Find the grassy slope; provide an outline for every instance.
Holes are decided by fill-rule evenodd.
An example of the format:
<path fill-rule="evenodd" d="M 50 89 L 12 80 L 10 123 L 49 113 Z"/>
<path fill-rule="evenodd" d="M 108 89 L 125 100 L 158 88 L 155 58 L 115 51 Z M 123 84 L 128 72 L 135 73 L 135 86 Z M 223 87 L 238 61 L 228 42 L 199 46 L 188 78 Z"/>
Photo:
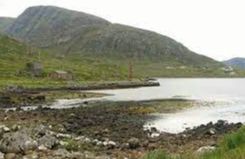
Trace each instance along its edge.
<path fill-rule="evenodd" d="M 7 85 L 22 85 L 31 87 L 38 86 L 50 86 L 65 85 L 70 84 L 70 82 L 62 81 L 52 80 L 46 77 L 47 73 L 48 73 L 54 70 L 62 70 L 71 71 L 74 73 L 76 80 L 72 83 L 78 82 L 78 83 L 86 81 L 111 80 L 121 80 L 126 79 L 126 68 L 115 63 L 109 61 L 97 59 L 92 59 L 88 57 L 81 57 L 81 55 L 78 55 L 63 57 L 52 55 L 46 52 L 41 52 L 40 57 L 37 53 L 30 56 L 27 52 L 28 48 L 24 45 L 16 41 L 5 36 L 0 36 L 0 74 L 1 72 L 0 81 L 0 87 L 3 87 Z M 45 73 L 43 77 L 37 78 L 31 77 L 24 75 L 18 75 L 18 72 L 24 69 L 27 62 L 31 62 L 33 61 L 41 61 L 43 64 L 45 69 Z M 37 50 L 34 52 L 38 52 Z"/>
<path fill-rule="evenodd" d="M 168 155 L 162 151 L 154 151 L 147 154 L 143 159 L 244 159 L 245 153 L 245 127 L 244 127 L 239 130 L 239 131 L 232 134 L 229 134 L 225 136 L 219 144 L 217 149 L 214 151 L 213 152 L 204 154 L 200 156 L 189 154 L 188 154 L 181 156 L 174 156 Z"/>
<path fill-rule="evenodd" d="M 19 85 L 31 87 L 38 87 L 68 85 L 85 83 L 89 81 L 99 81 L 122 80 L 127 80 L 129 59 L 115 56 L 110 58 L 101 55 L 92 56 L 85 53 L 81 54 L 63 55 L 51 53 L 48 51 L 41 51 L 36 49 L 32 49 L 33 54 L 28 54 L 28 47 L 16 41 L 5 36 L 0 36 L 0 87 L 4 87 L 8 85 Z M 142 60 L 132 60 L 133 66 L 133 72 L 134 78 L 140 78 L 156 76 L 161 77 L 188 77 L 219 76 L 217 77 L 227 76 L 220 68 L 212 69 L 207 69 L 192 67 L 181 68 L 182 64 L 172 61 L 165 61 L 153 62 L 147 58 Z M 44 76 L 39 78 L 32 77 L 25 75 L 19 75 L 18 72 L 24 69 L 27 62 L 31 62 L 33 61 L 41 61 L 44 66 Z M 46 77 L 48 73 L 55 70 L 64 70 L 73 72 L 75 79 L 73 82 L 69 81 L 53 80 Z M 165 68 L 170 65 L 174 67 L 170 69 Z M 38 52 L 40 52 L 40 57 L 38 53 Z"/>

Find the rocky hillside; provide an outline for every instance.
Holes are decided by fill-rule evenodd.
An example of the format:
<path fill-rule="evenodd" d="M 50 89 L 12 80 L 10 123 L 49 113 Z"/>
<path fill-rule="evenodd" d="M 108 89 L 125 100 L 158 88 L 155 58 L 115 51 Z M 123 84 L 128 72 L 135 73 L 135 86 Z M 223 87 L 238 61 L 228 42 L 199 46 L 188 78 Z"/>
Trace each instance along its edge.
<path fill-rule="evenodd" d="M 223 62 L 226 64 L 226 65 L 241 69 L 245 69 L 245 58 L 233 58 L 231 59 Z"/>
<path fill-rule="evenodd" d="M 0 17 L 0 32 L 4 32 L 6 29 L 7 28 L 13 23 L 15 19 L 13 18 L 4 17 Z"/>
<path fill-rule="evenodd" d="M 79 54 L 88 54 L 92 56 L 96 56 L 101 55 L 108 58 L 121 57 L 137 59 L 144 59 L 161 62 L 167 62 L 171 64 L 176 64 L 179 66 L 183 65 L 203 67 L 221 66 L 222 64 L 210 58 L 196 54 L 178 42 L 168 37 L 149 31 L 140 29 L 118 24 L 113 24 L 101 18 L 88 14 L 50 6 L 38 6 L 29 8 L 21 14 L 13 24 L 9 27 L 7 29 L 6 33 L 13 37 L 24 41 L 32 45 L 37 47 L 52 48 L 52 52 L 56 52 L 66 54 L 78 53 Z"/>
<path fill-rule="evenodd" d="M 62 9 L 57 7 L 49 6 L 38 6 L 29 8 L 15 20 L 15 21 L 6 31 L 9 35 L 37 46 L 42 47 L 47 47 L 51 45 L 55 45 L 58 43 L 68 41 L 72 39 L 80 31 L 89 27 L 100 25 L 102 26 L 109 24 L 106 20 L 95 16 L 84 13 Z"/>

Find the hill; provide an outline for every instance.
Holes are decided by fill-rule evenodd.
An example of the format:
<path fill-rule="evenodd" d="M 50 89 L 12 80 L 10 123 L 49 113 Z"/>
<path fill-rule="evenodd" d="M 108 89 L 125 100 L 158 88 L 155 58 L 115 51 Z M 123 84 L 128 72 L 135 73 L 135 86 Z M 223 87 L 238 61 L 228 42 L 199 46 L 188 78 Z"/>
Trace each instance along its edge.
<path fill-rule="evenodd" d="M 14 18 L 4 17 L 0 17 L 0 32 L 2 32 L 2 33 L 13 23 L 15 19 Z"/>
<path fill-rule="evenodd" d="M 39 6 L 35 7 L 30 7 L 14 21 L 14 22 L 6 31 L 9 35 L 39 47 L 47 47 L 51 45 L 55 45 L 60 42 L 65 41 L 71 40 L 75 35 L 76 37 L 77 32 L 92 26 L 102 25 L 107 25 L 108 23 L 107 21 L 101 18 L 95 16 L 80 12 L 73 11 L 51 6 Z"/>
<path fill-rule="evenodd" d="M 170 38 L 153 32 L 118 24 L 113 24 L 101 18 L 88 14 L 84 13 L 51 6 L 37 6 L 29 8 L 21 14 L 11 26 L 6 30 L 7 34 L 37 47 L 48 48 L 52 48 L 53 53 L 54 51 L 65 54 L 69 54 L 76 53 L 94 55 L 92 54 L 106 56 L 109 58 L 114 57 L 137 58 L 150 59 L 164 62 L 166 61 L 183 65 L 206 67 L 217 65 L 221 66 L 222 64 L 210 58 L 199 55 L 191 51 L 181 44 Z"/>
<path fill-rule="evenodd" d="M 226 65 L 241 69 L 245 69 L 245 58 L 241 58 L 237 57 L 238 58 L 233 58 L 229 60 L 223 62 L 226 64 Z"/>
<path fill-rule="evenodd" d="M 31 56 L 26 55 L 17 60 L 17 64 L 23 57 L 26 57 L 25 61 L 40 60 L 44 63 L 46 74 L 54 70 L 66 70 L 74 73 L 77 81 L 100 80 L 123 80 L 127 79 L 129 63 L 132 63 L 133 78 L 158 77 L 220 77 L 231 76 L 223 70 L 224 64 L 216 61 L 208 57 L 195 53 L 180 43 L 169 37 L 154 32 L 120 24 L 114 24 L 102 18 L 92 15 L 86 13 L 69 10 L 52 6 L 37 6 L 26 9 L 5 31 L 7 35 L 30 46 L 41 49 L 41 54 L 35 54 Z M 15 54 L 14 58 L 18 58 L 19 54 Z M 235 76 L 240 76 L 240 73 L 236 72 Z M 21 67 L 24 67 L 22 62 Z"/>

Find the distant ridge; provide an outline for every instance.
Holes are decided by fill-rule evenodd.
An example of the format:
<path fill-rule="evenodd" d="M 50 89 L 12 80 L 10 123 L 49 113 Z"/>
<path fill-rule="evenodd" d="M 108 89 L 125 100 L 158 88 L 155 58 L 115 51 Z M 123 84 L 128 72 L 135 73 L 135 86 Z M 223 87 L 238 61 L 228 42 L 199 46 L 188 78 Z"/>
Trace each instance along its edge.
<path fill-rule="evenodd" d="M 237 57 L 235 58 L 233 58 L 229 60 L 223 62 L 226 64 L 226 65 L 234 67 L 241 69 L 245 69 L 245 58 Z"/>

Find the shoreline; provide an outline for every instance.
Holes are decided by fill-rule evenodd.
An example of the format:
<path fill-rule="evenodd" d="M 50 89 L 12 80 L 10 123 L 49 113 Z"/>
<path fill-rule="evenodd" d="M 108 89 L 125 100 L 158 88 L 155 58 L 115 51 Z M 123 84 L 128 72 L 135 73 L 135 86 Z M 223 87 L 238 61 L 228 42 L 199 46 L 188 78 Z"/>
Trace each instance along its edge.
<path fill-rule="evenodd" d="M 74 86 L 63 86 L 55 88 L 25 88 L 22 90 L 27 92 L 44 91 L 63 91 L 67 90 L 80 91 L 97 90 L 112 89 L 124 89 L 131 88 L 148 87 L 156 87 L 160 86 L 160 83 L 156 81 L 120 81 L 118 82 L 111 82 L 93 83 L 84 85 Z"/>
<path fill-rule="evenodd" d="M 21 110 L 4 112 L 5 111 L 0 111 L 0 118 L 1 124 L 11 128 L 17 125 L 17 126 L 22 128 L 16 132 L 28 129 L 28 132 L 45 127 L 48 132 L 52 132 L 51 136 L 56 138 L 59 142 L 58 144 L 44 151 L 55 152 L 60 149 L 66 149 L 69 153 L 76 152 L 83 153 L 85 150 L 97 155 L 107 155 L 109 159 L 114 158 L 124 158 L 137 159 L 142 157 L 148 151 L 159 149 L 164 149 L 170 153 L 181 153 L 184 149 L 193 152 L 201 147 L 217 143 L 218 139 L 226 133 L 236 130 L 242 125 L 238 124 L 228 124 L 223 121 L 219 121 L 219 123 L 211 123 L 194 128 L 178 134 L 172 134 L 164 132 L 160 132 L 153 127 L 145 131 L 144 126 L 146 122 L 156 118 L 150 114 L 157 112 L 170 112 L 191 107 L 193 102 L 187 101 L 165 101 L 127 102 L 108 102 L 90 103 L 86 106 L 81 106 L 76 108 L 64 109 L 60 109 L 40 108 L 35 110 L 25 111 Z M 10 131 L 5 134 L 12 135 L 12 128 Z M 42 153 L 36 150 L 35 149 L 34 153 Z"/>
<path fill-rule="evenodd" d="M 89 84 L 78 86 L 67 87 L 47 88 L 21 88 L 17 87 L 9 88 L 4 91 L 0 92 L 0 107 L 7 107 L 3 105 L 13 106 L 12 107 L 16 106 L 33 105 L 40 105 L 55 101 L 55 99 L 73 99 L 78 98 L 83 99 L 87 98 L 100 97 L 106 94 L 87 92 L 86 91 L 100 90 L 109 89 L 126 89 L 130 88 L 149 87 L 156 87 L 160 86 L 160 83 L 155 81 L 125 81 L 123 82 L 117 82 L 99 83 Z"/>

